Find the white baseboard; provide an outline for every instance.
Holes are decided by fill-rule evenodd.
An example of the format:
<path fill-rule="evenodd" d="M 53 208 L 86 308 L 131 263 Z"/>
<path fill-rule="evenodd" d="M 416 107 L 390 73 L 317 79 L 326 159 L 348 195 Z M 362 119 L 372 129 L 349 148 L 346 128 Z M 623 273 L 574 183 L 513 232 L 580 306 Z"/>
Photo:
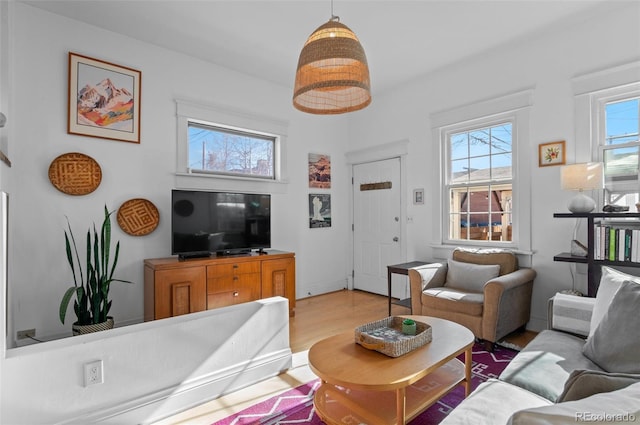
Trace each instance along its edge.
<path fill-rule="evenodd" d="M 131 424 L 150 424 L 181 412 L 277 375 L 292 367 L 292 354 L 290 350 L 282 350 L 258 359 L 254 359 L 208 375 L 198 377 L 187 382 L 178 383 L 174 386 L 112 407 L 95 411 L 58 423 L 58 425 L 79 424 L 85 424 L 89 423 L 110 425 Z"/>
<path fill-rule="evenodd" d="M 348 279 L 338 280 L 330 282 L 325 282 L 317 283 L 305 286 L 302 290 L 300 294 L 297 294 L 297 298 L 300 299 L 309 297 L 328 293 L 338 291 L 344 289 L 350 289 Z"/>

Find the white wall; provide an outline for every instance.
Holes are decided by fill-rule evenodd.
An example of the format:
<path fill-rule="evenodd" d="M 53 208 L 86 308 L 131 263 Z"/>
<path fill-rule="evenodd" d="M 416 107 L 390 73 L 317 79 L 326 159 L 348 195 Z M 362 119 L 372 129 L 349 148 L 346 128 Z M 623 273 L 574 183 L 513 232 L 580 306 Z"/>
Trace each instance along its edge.
<path fill-rule="evenodd" d="M 185 408 L 203 403 L 280 373 L 290 368 L 292 355 L 289 345 L 289 326 L 288 301 L 281 296 L 253 302 L 115 329 L 108 332 L 101 332 L 13 349 L 2 362 L 2 397 L 0 403 L 0 423 L 7 424 L 147 424 L 174 414 Z M 104 383 L 84 386 L 84 367 L 85 363 L 102 360 Z"/>
<path fill-rule="evenodd" d="M 617 4 L 609 3 L 597 9 L 548 30 L 546 34 L 524 40 L 514 40 L 500 50 L 480 53 L 474 57 L 418 79 L 376 99 L 363 115 L 354 116 L 350 126 L 350 149 L 402 139 L 409 139 L 407 199 L 414 188 L 425 188 L 425 200 L 437 199 L 440 182 L 437 171 L 433 172 L 434 157 L 438 155 L 438 141 L 432 138 L 430 115 L 527 89 L 533 89 L 530 130 L 530 146 L 519 146 L 529 152 L 525 159 L 531 162 L 531 227 L 533 256 L 532 265 L 539 274 L 535 282 L 531 328 L 539 330 L 546 326 L 546 300 L 559 290 L 572 287 L 571 265 L 553 262 L 553 255 L 568 250 L 575 222 L 553 218 L 553 212 L 566 212 L 566 203 L 573 194 L 560 190 L 559 167 L 537 167 L 537 144 L 566 139 L 568 152 L 567 163 L 589 160 L 591 149 L 587 141 L 574 139 L 574 102 L 572 90 L 572 79 L 583 74 L 624 64 L 640 59 L 640 30 L 638 26 L 639 5 L 635 3 Z M 413 217 L 413 223 L 408 224 L 408 260 L 433 258 L 433 246 L 440 243 L 432 233 L 432 222 L 439 219 L 438 204 L 426 201 L 425 205 L 407 205 L 408 215 Z M 585 271 L 579 268 L 578 288 L 586 292 Z"/>
<path fill-rule="evenodd" d="M 342 117 L 316 117 L 298 112 L 291 105 L 291 91 L 199 60 L 21 4 L 15 3 L 13 19 L 15 53 L 11 59 L 14 78 L 11 85 L 15 96 L 12 114 L 13 138 L 9 141 L 13 167 L 3 170 L 2 188 L 10 195 L 9 308 L 9 336 L 14 337 L 16 330 L 35 328 L 37 337 L 47 338 L 70 334 L 70 321 L 63 326 L 57 318 L 59 301 L 71 278 L 64 251 L 65 215 L 69 219 L 77 237 L 83 234 L 92 222 L 100 222 L 104 203 L 113 211 L 128 199 L 142 197 L 151 200 L 160 210 L 160 226 L 149 236 L 135 237 L 124 234 L 113 219 L 113 240 L 122 243 L 117 277 L 132 281 L 133 285 L 113 285 L 113 312 L 117 325 L 140 322 L 143 315 L 143 259 L 170 256 L 170 190 L 176 186 L 176 99 L 224 107 L 289 123 L 287 139 L 288 183 L 277 185 L 272 198 L 272 246 L 276 249 L 296 252 L 297 294 L 302 297 L 343 288 L 350 269 L 343 251 L 334 247 L 348 247 L 349 236 L 347 215 L 349 190 L 344 155 L 347 143 L 346 119 Z M 136 144 L 66 134 L 67 76 L 67 55 L 70 51 L 137 69 L 142 71 L 141 144 Z M 57 191 L 48 180 L 48 166 L 57 155 L 74 151 L 82 152 L 96 159 L 102 168 L 103 178 L 99 188 L 87 196 L 70 196 Z M 334 185 L 331 190 L 334 221 L 331 229 L 308 229 L 308 204 L 307 161 L 309 152 L 331 154 Z M 224 190 L 226 182 L 209 179 L 210 187 Z M 262 187 L 252 184 L 246 190 L 263 191 Z"/>

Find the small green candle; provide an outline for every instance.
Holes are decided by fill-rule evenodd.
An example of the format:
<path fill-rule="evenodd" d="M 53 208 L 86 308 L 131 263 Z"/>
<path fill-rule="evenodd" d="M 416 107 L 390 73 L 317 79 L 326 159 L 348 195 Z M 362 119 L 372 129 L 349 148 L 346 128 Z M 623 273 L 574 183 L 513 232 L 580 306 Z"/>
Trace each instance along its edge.
<path fill-rule="evenodd" d="M 405 319 L 402 323 L 402 333 L 408 335 L 415 335 L 416 333 L 416 324 L 414 320 L 410 319 Z"/>

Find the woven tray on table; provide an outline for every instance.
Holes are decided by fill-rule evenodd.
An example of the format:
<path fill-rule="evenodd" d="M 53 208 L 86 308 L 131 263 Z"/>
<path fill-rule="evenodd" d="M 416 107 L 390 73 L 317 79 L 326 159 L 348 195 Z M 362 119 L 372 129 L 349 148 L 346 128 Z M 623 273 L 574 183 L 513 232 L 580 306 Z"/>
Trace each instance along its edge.
<path fill-rule="evenodd" d="M 431 326 L 423 322 L 415 321 L 416 325 L 416 335 L 407 335 L 402 332 L 402 323 L 405 318 L 394 316 L 363 325 L 355 329 L 355 342 L 368 349 L 377 351 L 391 357 L 398 357 L 418 348 L 432 341 L 432 330 Z"/>

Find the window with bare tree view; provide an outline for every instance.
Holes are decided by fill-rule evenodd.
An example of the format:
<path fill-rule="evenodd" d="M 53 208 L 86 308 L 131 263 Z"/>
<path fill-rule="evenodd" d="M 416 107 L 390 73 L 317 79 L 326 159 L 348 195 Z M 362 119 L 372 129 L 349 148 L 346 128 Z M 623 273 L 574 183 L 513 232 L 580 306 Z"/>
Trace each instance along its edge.
<path fill-rule="evenodd" d="M 195 172 L 270 179 L 275 179 L 274 151 L 276 140 L 276 136 L 254 132 L 247 130 L 232 129 L 219 126 L 190 121 L 188 125 L 188 159 L 190 172 Z"/>

